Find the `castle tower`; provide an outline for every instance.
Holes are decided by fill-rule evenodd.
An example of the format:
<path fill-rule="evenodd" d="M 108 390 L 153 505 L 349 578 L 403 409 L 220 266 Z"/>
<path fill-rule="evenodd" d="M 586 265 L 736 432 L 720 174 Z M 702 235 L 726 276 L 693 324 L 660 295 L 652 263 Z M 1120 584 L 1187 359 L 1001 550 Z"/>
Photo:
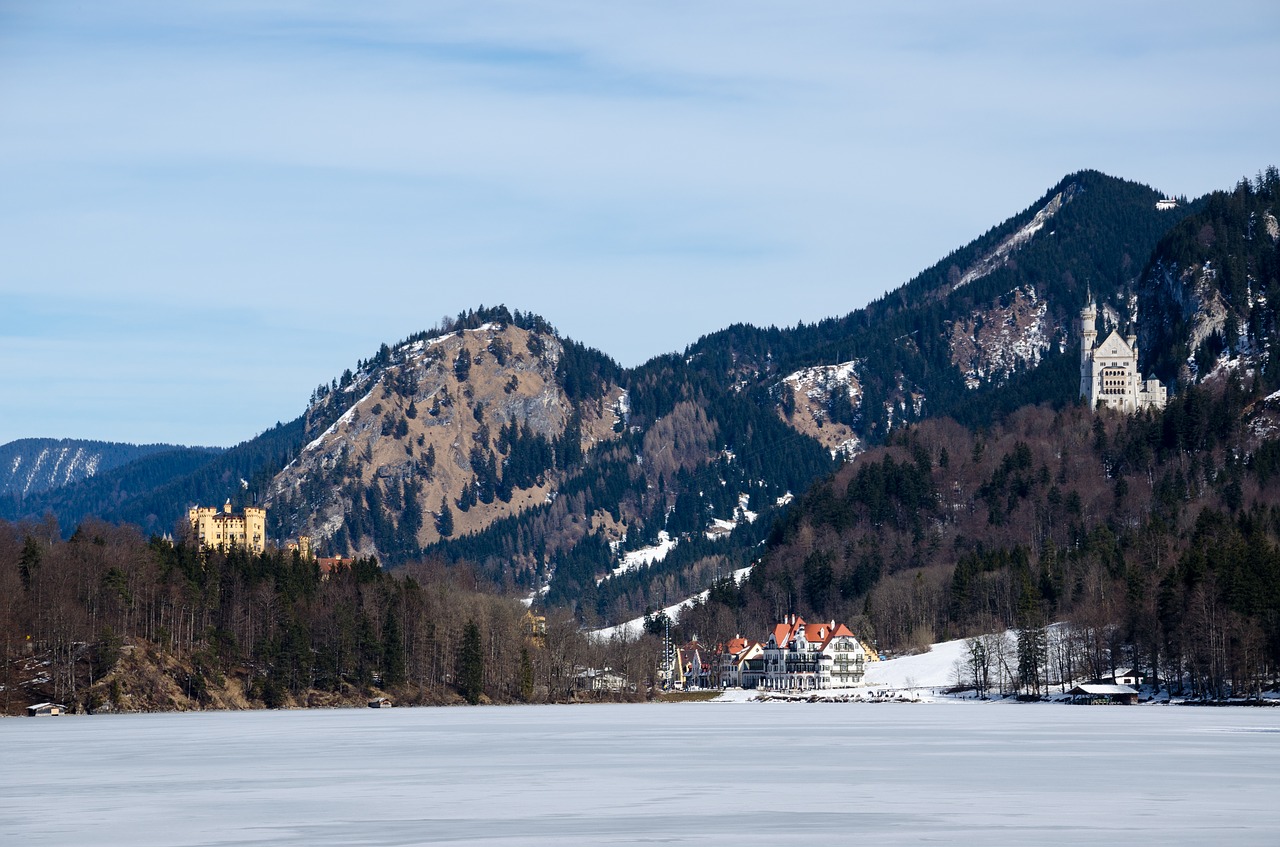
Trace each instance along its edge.
<path fill-rule="evenodd" d="M 1080 314 L 1082 334 L 1081 343 L 1080 378 L 1080 396 L 1086 398 L 1091 408 L 1095 405 L 1094 389 L 1094 379 L 1092 355 L 1097 338 L 1096 323 L 1096 309 L 1091 297 Z"/>

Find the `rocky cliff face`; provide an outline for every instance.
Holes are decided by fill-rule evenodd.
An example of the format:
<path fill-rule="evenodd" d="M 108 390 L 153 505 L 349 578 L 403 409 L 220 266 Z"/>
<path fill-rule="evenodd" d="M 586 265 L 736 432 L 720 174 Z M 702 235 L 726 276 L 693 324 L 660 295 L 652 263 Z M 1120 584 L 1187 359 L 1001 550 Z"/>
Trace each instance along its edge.
<path fill-rule="evenodd" d="M 950 330 L 951 361 L 963 374 L 966 386 L 972 390 L 986 383 L 1001 384 L 1018 371 L 1036 366 L 1056 335 L 1065 339 L 1065 332 L 1051 323 L 1047 301 L 1038 297 L 1034 286 L 1018 287 L 984 309 L 976 310 L 952 324 Z"/>
<path fill-rule="evenodd" d="M 1139 339 L 1141 347 L 1154 352 L 1152 363 L 1142 365 L 1165 380 L 1176 379 L 1181 385 L 1206 378 L 1224 363 L 1241 357 L 1258 363 L 1266 360 L 1280 321 L 1277 316 L 1277 287 L 1280 283 L 1280 226 L 1274 225 L 1275 211 L 1280 202 L 1280 174 L 1272 167 L 1254 183 L 1241 181 L 1232 192 L 1216 192 L 1208 197 L 1200 210 L 1172 229 L 1156 248 L 1138 285 Z"/>
<path fill-rule="evenodd" d="M 786 376 L 778 387 L 782 398 L 777 410 L 783 419 L 796 430 L 815 439 L 830 451 L 834 458 L 841 455 L 851 458 L 863 449 L 862 442 L 850 425 L 857 408 L 861 405 L 862 391 L 856 375 L 857 361 L 801 369 Z"/>
<path fill-rule="evenodd" d="M 556 377 L 563 346 L 554 335 L 496 323 L 403 344 L 390 352 L 385 363 L 357 373 L 340 397 L 359 396 L 321 431 L 313 432 L 335 413 L 336 394 L 322 399 L 307 412 L 314 438 L 274 479 L 268 506 L 281 512 L 282 528 L 289 534 L 310 534 L 323 551 L 383 553 L 392 535 L 403 545 L 424 546 L 445 537 L 468 534 L 553 497 L 559 477 L 556 455 L 574 454 L 612 436 L 625 410 L 620 389 L 614 389 L 599 403 L 574 404 Z"/>

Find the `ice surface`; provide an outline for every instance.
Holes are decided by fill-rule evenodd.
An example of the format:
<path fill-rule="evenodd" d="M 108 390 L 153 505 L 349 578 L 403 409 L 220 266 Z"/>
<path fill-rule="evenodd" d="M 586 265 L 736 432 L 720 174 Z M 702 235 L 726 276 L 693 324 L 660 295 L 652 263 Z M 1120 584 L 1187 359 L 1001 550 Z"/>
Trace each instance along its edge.
<path fill-rule="evenodd" d="M 674 704 L 208 713 L 0 720 L 0 843 L 54 845 L 394 845 L 455 844 L 565 847 L 610 844 L 780 845 L 806 843 L 1037 845 L 1104 843 L 1131 845 L 1279 844 L 1280 710 L 1235 708 L 743 703 L 723 704 Z"/>

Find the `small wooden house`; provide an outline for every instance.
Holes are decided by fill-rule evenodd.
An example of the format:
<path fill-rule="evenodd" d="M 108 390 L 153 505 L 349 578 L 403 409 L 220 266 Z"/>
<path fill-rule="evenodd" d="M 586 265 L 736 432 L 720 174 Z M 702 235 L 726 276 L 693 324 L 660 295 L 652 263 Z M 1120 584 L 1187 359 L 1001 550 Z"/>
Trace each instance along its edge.
<path fill-rule="evenodd" d="M 65 706 L 59 704 L 47 702 L 32 705 L 27 708 L 27 714 L 30 717 L 43 716 L 57 716 L 65 713 Z"/>
<path fill-rule="evenodd" d="M 1068 692 L 1074 703 L 1095 704 L 1114 704 L 1133 705 L 1138 702 L 1138 691 L 1128 685 L 1087 683 L 1076 686 Z"/>
<path fill-rule="evenodd" d="M 1144 677 L 1134 669 L 1126 668 L 1119 668 L 1112 675 L 1099 678 L 1092 681 L 1092 683 L 1122 685 L 1136 688 L 1145 682 Z"/>

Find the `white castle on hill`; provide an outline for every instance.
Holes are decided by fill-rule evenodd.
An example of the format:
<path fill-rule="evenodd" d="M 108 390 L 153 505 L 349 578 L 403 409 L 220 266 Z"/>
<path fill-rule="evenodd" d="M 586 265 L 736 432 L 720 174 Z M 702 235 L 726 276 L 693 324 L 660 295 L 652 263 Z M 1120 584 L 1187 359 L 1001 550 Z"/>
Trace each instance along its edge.
<path fill-rule="evenodd" d="M 1138 367 L 1137 335 L 1121 337 L 1118 330 L 1113 330 L 1102 343 L 1096 346 L 1096 309 L 1092 301 L 1080 313 L 1082 334 L 1080 381 L 1080 395 L 1088 401 L 1090 408 L 1109 408 L 1129 413 L 1147 409 L 1163 409 L 1166 403 L 1168 390 L 1155 378 L 1142 380 Z"/>

